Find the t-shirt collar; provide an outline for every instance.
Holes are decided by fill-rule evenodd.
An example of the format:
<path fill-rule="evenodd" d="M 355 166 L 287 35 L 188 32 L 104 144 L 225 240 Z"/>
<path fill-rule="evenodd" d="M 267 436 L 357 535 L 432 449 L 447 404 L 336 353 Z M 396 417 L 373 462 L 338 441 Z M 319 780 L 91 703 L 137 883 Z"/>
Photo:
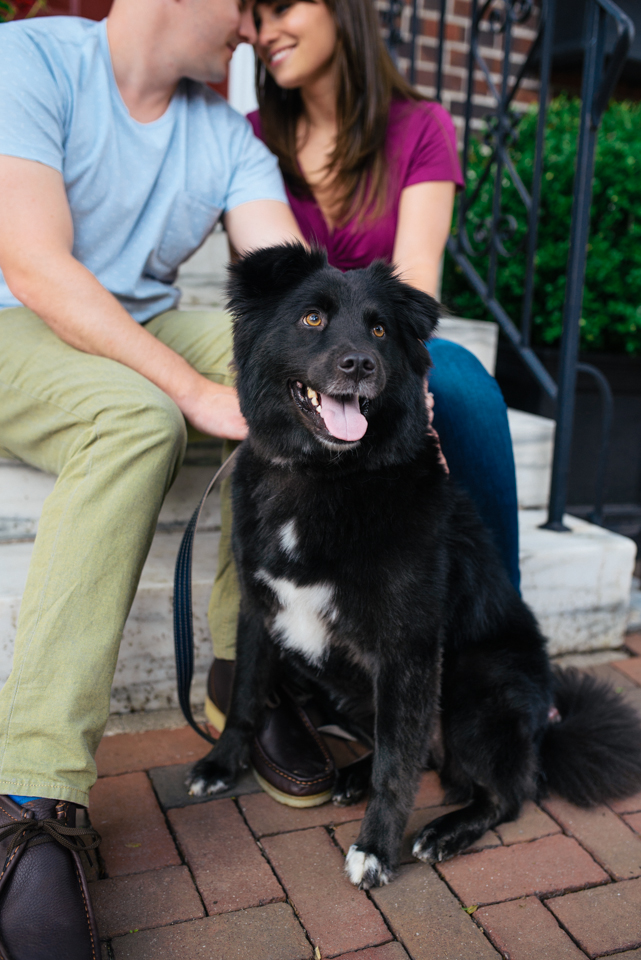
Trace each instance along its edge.
<path fill-rule="evenodd" d="M 139 128 L 148 129 L 157 129 L 173 121 L 175 109 L 176 92 L 172 97 L 166 110 L 160 117 L 153 121 L 143 123 L 132 117 L 123 99 L 115 77 L 107 33 L 107 17 L 99 22 L 99 39 L 101 52 L 105 61 L 113 101 L 129 122 Z"/>

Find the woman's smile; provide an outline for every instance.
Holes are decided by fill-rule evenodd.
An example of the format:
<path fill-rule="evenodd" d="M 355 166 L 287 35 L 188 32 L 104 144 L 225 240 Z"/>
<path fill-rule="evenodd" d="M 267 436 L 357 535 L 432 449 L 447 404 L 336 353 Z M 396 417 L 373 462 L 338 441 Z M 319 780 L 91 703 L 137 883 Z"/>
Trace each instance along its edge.
<path fill-rule="evenodd" d="M 292 46 L 281 47 L 269 54 L 269 65 L 273 67 L 283 62 L 290 52 L 295 49 L 295 44 L 290 45 Z"/>
<path fill-rule="evenodd" d="M 330 69 L 336 49 L 336 27 L 331 13 L 325 4 L 316 0 L 300 0 L 291 4 L 279 3 L 274 4 L 256 3 L 254 15 L 257 32 L 256 50 L 258 55 L 274 77 L 279 86 L 289 89 L 304 87 Z"/>

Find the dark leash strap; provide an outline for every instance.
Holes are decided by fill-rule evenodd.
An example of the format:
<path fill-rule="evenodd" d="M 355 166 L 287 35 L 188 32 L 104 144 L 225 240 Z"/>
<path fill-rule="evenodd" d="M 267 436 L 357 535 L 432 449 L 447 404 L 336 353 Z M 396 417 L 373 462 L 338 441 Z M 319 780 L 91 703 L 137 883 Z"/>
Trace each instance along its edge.
<path fill-rule="evenodd" d="M 215 486 L 224 480 L 232 471 L 237 450 L 234 450 L 215 474 L 206 489 L 185 530 L 176 562 L 174 582 L 174 638 L 178 696 L 181 709 L 188 723 L 199 735 L 212 744 L 218 742 L 197 724 L 192 713 L 190 703 L 190 690 L 193 677 L 194 661 L 192 602 L 192 560 L 194 539 L 197 527 L 205 502 Z"/>

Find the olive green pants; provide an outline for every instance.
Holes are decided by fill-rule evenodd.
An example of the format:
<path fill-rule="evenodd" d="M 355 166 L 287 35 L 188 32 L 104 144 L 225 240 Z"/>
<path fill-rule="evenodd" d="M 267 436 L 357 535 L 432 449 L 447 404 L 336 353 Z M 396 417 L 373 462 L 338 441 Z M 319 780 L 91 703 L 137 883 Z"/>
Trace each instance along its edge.
<path fill-rule="evenodd" d="M 12 673 L 0 692 L 0 793 L 53 797 L 85 804 L 96 775 L 94 756 L 108 716 L 111 687 L 121 636 L 147 555 L 162 502 L 182 463 L 187 439 L 186 421 L 175 403 L 150 381 L 122 364 L 76 350 L 59 339 L 35 314 L 25 308 L 0 310 L 0 455 L 16 458 L 59 477 L 42 511 L 18 620 Z M 186 312 L 170 311 L 149 320 L 146 328 L 212 381 L 232 384 L 230 318 L 221 311 Z M 233 657 L 238 599 L 237 583 L 229 549 L 230 512 L 227 504 L 220 566 L 210 610 L 217 655 Z"/>

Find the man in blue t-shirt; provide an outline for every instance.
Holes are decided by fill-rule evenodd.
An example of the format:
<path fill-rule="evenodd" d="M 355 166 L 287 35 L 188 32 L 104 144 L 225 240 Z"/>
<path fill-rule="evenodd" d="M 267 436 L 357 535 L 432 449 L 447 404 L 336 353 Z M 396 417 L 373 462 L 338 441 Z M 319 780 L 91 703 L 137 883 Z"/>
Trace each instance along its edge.
<path fill-rule="evenodd" d="M 239 441 L 247 432 L 230 376 L 230 326 L 223 312 L 177 312 L 176 269 L 205 239 L 221 216 L 237 251 L 300 238 L 274 158 L 252 134 L 249 124 L 204 84 L 223 78 L 235 45 L 256 36 L 251 11 L 232 0 L 116 0 L 108 19 L 100 24 L 74 18 L 37 19 L 0 26 L 0 452 L 59 475 L 42 514 L 19 618 L 12 673 L 0 693 L 0 839 L 7 866 L 0 890 L 0 941 L 13 960 L 98 959 L 99 946 L 75 847 L 85 842 L 69 830 L 97 775 L 93 757 L 108 715 L 110 689 L 122 632 L 165 494 L 181 464 L 186 442 L 186 420 L 205 434 Z M 33 843 L 46 829 L 49 843 Z"/>

